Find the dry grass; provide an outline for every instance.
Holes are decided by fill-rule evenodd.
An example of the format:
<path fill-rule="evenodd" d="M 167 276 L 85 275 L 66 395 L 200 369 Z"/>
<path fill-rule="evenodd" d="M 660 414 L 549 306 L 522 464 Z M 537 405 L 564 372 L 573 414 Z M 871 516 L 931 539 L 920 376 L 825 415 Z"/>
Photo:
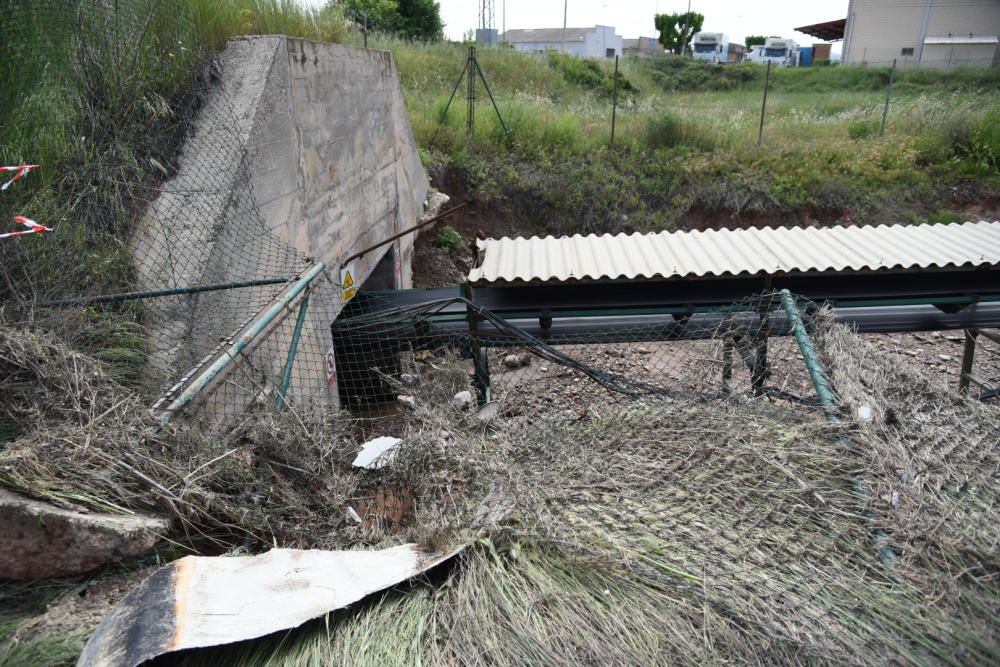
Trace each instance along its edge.
<path fill-rule="evenodd" d="M 248 417 L 229 435 L 210 438 L 191 426 L 153 434 L 142 406 L 93 363 L 35 332 L 8 329 L 0 339 L 7 375 L 34 389 L 4 392 L 3 410 L 26 417 L 31 427 L 0 454 L 2 483 L 64 502 L 172 512 L 194 537 L 200 531 L 233 546 L 248 534 L 252 545 L 358 548 L 418 540 L 432 546 L 471 540 L 474 544 L 455 568 L 294 633 L 184 657 L 189 664 L 425 664 L 902 663 L 990 664 L 997 659 L 997 471 L 1000 417 L 996 409 L 951 396 L 914 367 L 879 357 L 856 336 L 829 325 L 817 337 L 846 410 L 863 401 L 876 407 L 873 422 L 829 426 L 810 411 L 764 399 L 709 400 L 692 395 L 612 401 L 604 411 L 573 422 L 532 414 L 529 420 L 501 418 L 487 425 L 450 407 L 451 396 L 468 385 L 467 370 L 447 355 L 425 355 L 411 368 L 420 374 L 414 414 L 381 424 L 407 443 L 390 467 L 361 473 L 349 466 L 363 426 L 348 419 L 265 410 Z M 514 509 L 499 524 L 475 525 L 482 499 L 514 500 Z M 890 568 L 880 562 L 870 531 L 883 526 L 898 557 Z M 347 505 L 364 510 L 360 527 L 344 519 Z M 874 492 L 864 500 L 853 491 L 859 478 Z"/>

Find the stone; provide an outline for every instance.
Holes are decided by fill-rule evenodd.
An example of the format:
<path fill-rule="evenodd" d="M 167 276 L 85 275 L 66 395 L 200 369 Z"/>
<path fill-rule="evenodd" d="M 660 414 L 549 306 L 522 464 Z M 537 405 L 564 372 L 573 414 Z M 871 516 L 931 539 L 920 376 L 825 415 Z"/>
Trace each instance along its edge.
<path fill-rule="evenodd" d="M 397 395 L 397 402 L 405 409 L 411 411 L 416 411 L 416 400 L 414 396 L 408 395 Z"/>
<path fill-rule="evenodd" d="M 452 404 L 455 409 L 459 411 L 467 411 L 471 406 L 473 401 L 471 392 L 466 390 L 456 393 L 453 399 Z"/>
<path fill-rule="evenodd" d="M 408 373 L 404 373 L 400 375 L 400 380 L 403 385 L 410 387 L 414 386 L 418 383 L 419 379 L 417 375 Z"/>
<path fill-rule="evenodd" d="M 500 407 L 498 401 L 489 401 L 479 409 L 476 414 L 476 419 L 484 423 L 488 423 L 498 416 L 500 412 Z"/>
<path fill-rule="evenodd" d="M 529 353 L 525 353 L 518 356 L 518 360 L 521 366 L 523 367 L 530 366 L 532 357 Z"/>
<path fill-rule="evenodd" d="M 519 357 L 515 354 L 508 354 L 503 358 L 503 363 L 507 368 L 512 369 L 516 369 L 521 366 L 521 362 Z"/>
<path fill-rule="evenodd" d="M 0 573 L 0 579 L 24 580 L 83 574 L 105 565 L 147 553 L 169 531 L 170 522 L 167 518 L 145 514 L 123 515 L 65 509 L 0 488 Z"/>

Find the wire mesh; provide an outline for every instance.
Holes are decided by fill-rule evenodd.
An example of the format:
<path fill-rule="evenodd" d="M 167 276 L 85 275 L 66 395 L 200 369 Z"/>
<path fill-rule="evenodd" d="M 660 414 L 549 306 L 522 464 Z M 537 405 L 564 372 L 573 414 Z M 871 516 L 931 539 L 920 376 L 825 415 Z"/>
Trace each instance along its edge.
<path fill-rule="evenodd" d="M 0 242 L 0 294 L 9 320 L 56 332 L 69 344 L 106 362 L 122 380 L 154 399 L 227 342 L 248 322 L 268 307 L 312 261 L 276 235 L 264 222 L 252 188 L 245 122 L 250 109 L 236 108 L 218 77 L 218 66 L 178 0 L 138 0 L 134 2 L 73 1 L 14 2 L 0 15 L 0 39 L 5 45 L 0 113 L 6 120 L 0 132 L 0 163 L 38 163 L 42 166 L 0 195 L 0 221 L 21 213 L 53 228 L 54 232 Z M 215 387 L 207 413 L 233 414 L 263 392 L 274 401 L 289 357 L 296 313 L 292 309 L 239 360 L 240 371 Z M 289 401 L 327 398 L 324 354 L 337 297 L 330 280 L 318 280 L 301 332 L 287 391 Z"/>

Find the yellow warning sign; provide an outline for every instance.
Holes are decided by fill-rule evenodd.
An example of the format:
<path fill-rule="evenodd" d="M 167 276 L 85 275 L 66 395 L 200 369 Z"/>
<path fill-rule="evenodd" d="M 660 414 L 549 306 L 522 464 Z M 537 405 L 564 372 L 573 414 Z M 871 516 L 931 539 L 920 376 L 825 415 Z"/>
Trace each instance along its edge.
<path fill-rule="evenodd" d="M 353 263 L 341 269 L 341 279 L 342 301 L 346 303 L 355 296 L 356 296 L 357 292 L 353 276 L 354 270 L 354 266 Z"/>

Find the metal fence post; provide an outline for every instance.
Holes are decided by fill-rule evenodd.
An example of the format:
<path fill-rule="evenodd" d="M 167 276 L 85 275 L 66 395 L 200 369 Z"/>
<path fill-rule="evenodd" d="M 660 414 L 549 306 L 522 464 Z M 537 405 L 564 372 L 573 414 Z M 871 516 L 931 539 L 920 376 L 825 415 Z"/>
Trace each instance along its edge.
<path fill-rule="evenodd" d="M 766 68 L 764 91 L 762 105 L 759 128 L 758 146 L 762 146 L 765 114 L 768 90 L 769 86 L 769 77 L 771 66 L 771 61 L 768 60 Z"/>
<path fill-rule="evenodd" d="M 894 76 L 897 60 L 893 59 L 889 75 L 889 79 L 886 94 L 880 132 L 880 137 L 884 135 L 893 84 Z"/>
<path fill-rule="evenodd" d="M 969 391 L 976 347 L 977 340 L 979 332 L 975 329 L 964 329 L 964 335 L 965 339 L 961 367 L 959 386 L 959 390 L 962 395 L 967 395 Z"/>
<path fill-rule="evenodd" d="M 286 362 L 283 371 L 278 394 L 276 401 L 276 406 L 280 408 L 284 406 L 290 381 L 298 346 L 301 338 L 301 334 L 306 315 L 308 308 L 310 295 L 308 293 L 303 299 L 299 307 L 298 315 L 294 326 L 293 333 Z"/>
<path fill-rule="evenodd" d="M 619 57 L 616 53 L 615 60 L 613 93 L 613 107 L 611 131 L 611 146 L 613 147 L 615 143 L 616 113 L 617 109 L 618 83 L 619 73 Z"/>
<path fill-rule="evenodd" d="M 474 73 L 476 70 L 476 48 L 473 46 L 469 46 L 469 58 L 467 67 L 469 71 L 467 100 L 468 104 L 467 115 L 467 135 L 471 138 L 474 132 L 475 100 L 475 78 Z"/>

